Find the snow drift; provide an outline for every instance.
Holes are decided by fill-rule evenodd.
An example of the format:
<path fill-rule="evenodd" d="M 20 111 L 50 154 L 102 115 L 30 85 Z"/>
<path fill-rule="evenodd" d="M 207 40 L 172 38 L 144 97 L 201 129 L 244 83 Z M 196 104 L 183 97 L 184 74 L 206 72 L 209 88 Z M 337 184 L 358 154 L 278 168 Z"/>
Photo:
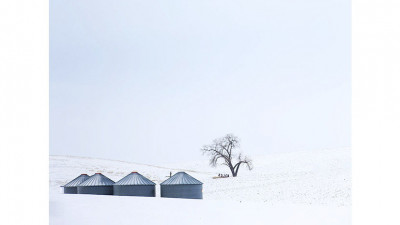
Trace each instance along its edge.
<path fill-rule="evenodd" d="M 151 165 L 113 160 L 68 156 L 50 156 L 50 218 L 51 224 L 132 224 L 132 217 L 138 224 L 158 224 L 162 223 L 187 224 L 210 224 L 225 223 L 238 224 L 246 221 L 255 224 L 264 224 L 268 222 L 279 224 L 351 224 L 351 152 L 349 148 L 274 154 L 254 157 L 254 170 L 248 171 L 242 167 L 237 178 L 231 178 L 212 179 L 219 173 L 229 173 L 224 167 L 211 168 L 207 165 L 207 161 L 193 162 L 171 165 Z M 156 183 L 156 198 L 149 199 L 141 197 L 115 196 L 63 195 L 60 186 L 66 183 L 81 173 L 93 174 L 99 171 L 116 182 L 132 171 L 137 171 Z M 184 171 L 203 182 L 203 200 L 171 199 L 159 198 L 159 184 L 166 179 L 170 172 L 174 173 L 179 171 Z"/>

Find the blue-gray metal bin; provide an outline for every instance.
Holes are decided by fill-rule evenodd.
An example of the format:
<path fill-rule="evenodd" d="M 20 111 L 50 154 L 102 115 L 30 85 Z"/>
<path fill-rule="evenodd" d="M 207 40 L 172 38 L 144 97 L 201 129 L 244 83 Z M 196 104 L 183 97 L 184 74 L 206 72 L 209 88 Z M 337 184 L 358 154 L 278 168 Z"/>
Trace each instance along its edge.
<path fill-rule="evenodd" d="M 78 185 L 77 190 L 78 194 L 86 194 L 105 195 L 113 195 L 113 184 L 116 183 L 107 177 L 100 173 L 95 174 L 85 181 Z"/>
<path fill-rule="evenodd" d="M 64 194 L 77 194 L 77 186 L 89 178 L 90 177 L 86 174 L 82 174 L 80 175 L 68 183 L 63 186 L 61 186 L 64 190 Z"/>
<path fill-rule="evenodd" d="M 174 198 L 200 199 L 204 198 L 203 197 L 202 192 L 202 187 L 203 183 L 184 172 L 179 172 L 177 173 L 160 184 L 161 193 L 161 197 Z"/>
<path fill-rule="evenodd" d="M 150 180 L 139 173 L 137 172 L 132 172 L 114 184 L 114 195 L 123 196 L 136 196 L 151 197 L 155 197 L 155 186 L 156 184 Z"/>

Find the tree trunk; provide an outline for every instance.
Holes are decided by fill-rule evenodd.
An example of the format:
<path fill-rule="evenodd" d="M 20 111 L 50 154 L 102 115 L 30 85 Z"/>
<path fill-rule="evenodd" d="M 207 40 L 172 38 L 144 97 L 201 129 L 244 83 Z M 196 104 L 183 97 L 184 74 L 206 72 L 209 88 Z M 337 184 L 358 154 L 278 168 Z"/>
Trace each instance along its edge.
<path fill-rule="evenodd" d="M 233 177 L 236 177 L 238 173 L 238 171 L 241 163 L 240 161 L 237 165 L 236 163 L 232 176 L 233 174 Z"/>
<path fill-rule="evenodd" d="M 231 172 L 233 177 L 236 177 L 236 173 L 235 172 L 234 167 L 230 167 Z"/>

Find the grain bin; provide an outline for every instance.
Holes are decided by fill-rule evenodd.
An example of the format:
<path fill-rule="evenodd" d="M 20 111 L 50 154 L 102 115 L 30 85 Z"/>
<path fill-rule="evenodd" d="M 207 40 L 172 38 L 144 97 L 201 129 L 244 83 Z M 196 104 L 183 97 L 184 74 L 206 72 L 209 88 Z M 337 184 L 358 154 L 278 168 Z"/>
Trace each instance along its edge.
<path fill-rule="evenodd" d="M 202 187 L 203 183 L 184 172 L 179 172 L 177 173 L 160 184 L 161 190 L 161 197 L 176 198 L 200 199 L 202 199 Z"/>
<path fill-rule="evenodd" d="M 77 190 L 78 194 L 86 194 L 107 195 L 112 195 L 113 193 L 113 185 L 115 182 L 110 179 L 102 174 L 100 173 L 96 173 L 88 179 L 78 185 Z"/>
<path fill-rule="evenodd" d="M 64 190 L 64 194 L 77 194 L 77 186 L 89 178 L 90 177 L 86 174 L 82 174 L 80 175 L 68 183 L 63 186 L 61 186 Z"/>
<path fill-rule="evenodd" d="M 114 195 L 123 196 L 136 196 L 155 197 L 155 186 L 156 184 L 150 180 L 139 173 L 137 172 L 132 172 L 114 184 Z"/>

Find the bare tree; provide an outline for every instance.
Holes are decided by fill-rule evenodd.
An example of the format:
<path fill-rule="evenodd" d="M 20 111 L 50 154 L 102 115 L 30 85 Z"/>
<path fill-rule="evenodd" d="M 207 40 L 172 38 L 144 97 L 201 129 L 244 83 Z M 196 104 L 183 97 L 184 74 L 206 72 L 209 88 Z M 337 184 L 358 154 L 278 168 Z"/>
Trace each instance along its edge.
<path fill-rule="evenodd" d="M 215 168 L 219 162 L 223 162 L 221 164 L 229 167 L 233 177 L 237 176 L 239 169 L 242 164 L 245 164 L 249 170 L 252 170 L 253 168 L 252 160 L 246 156 L 242 156 L 240 152 L 237 156 L 237 154 L 233 152 L 239 148 L 239 139 L 232 134 L 228 134 L 221 138 L 214 140 L 212 144 L 203 146 L 201 150 L 204 154 L 210 155 L 210 165 Z M 236 157 L 236 163 L 232 162 Z"/>

